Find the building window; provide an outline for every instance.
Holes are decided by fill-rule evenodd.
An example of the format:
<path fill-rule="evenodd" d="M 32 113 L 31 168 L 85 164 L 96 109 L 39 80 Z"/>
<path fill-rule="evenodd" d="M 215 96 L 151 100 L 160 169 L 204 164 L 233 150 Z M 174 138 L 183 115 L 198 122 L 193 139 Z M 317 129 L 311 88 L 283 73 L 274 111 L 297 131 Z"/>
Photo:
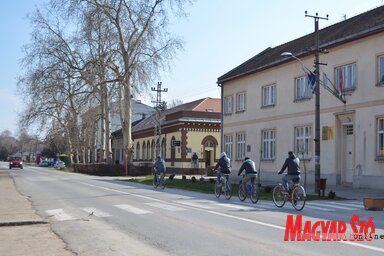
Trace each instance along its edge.
<path fill-rule="evenodd" d="M 273 106 L 275 105 L 276 93 L 276 88 L 275 84 L 271 85 L 270 85 L 262 87 L 262 106 L 264 107 Z"/>
<path fill-rule="evenodd" d="M 356 74 L 356 64 L 354 63 L 352 64 L 341 66 L 336 68 L 335 73 L 336 77 L 335 81 L 337 82 L 335 84 L 338 89 L 340 94 L 344 92 L 345 91 L 350 91 L 355 90 L 357 85 Z"/>
<path fill-rule="evenodd" d="M 377 150 L 376 154 L 378 158 L 383 159 L 384 159 L 384 117 L 377 119 Z"/>
<path fill-rule="evenodd" d="M 233 136 L 231 135 L 224 135 L 224 150 L 229 158 L 232 159 L 233 140 Z"/>
<path fill-rule="evenodd" d="M 241 133 L 237 133 L 236 136 L 236 160 L 243 160 L 245 156 L 245 152 L 246 146 L 245 148 L 246 140 L 245 133 L 243 132 Z"/>
<path fill-rule="evenodd" d="M 275 137 L 275 130 L 266 130 L 262 131 L 262 143 L 263 147 L 262 156 L 263 160 L 271 160 L 275 159 L 275 148 L 276 144 Z"/>
<path fill-rule="evenodd" d="M 224 99 L 224 114 L 228 114 L 226 115 L 232 114 L 233 108 L 233 97 L 231 94 L 230 96 L 226 96 Z"/>
<path fill-rule="evenodd" d="M 301 156 L 302 158 L 307 159 L 311 158 L 312 154 L 311 152 L 312 132 L 312 127 L 308 126 L 304 126 L 302 127 L 296 127 L 295 130 L 295 152 Z"/>
<path fill-rule="evenodd" d="M 303 76 L 295 79 L 295 100 L 300 100 L 307 99 L 311 98 L 312 94 L 312 91 L 309 84 L 308 83 L 308 78 L 307 76 Z"/>
<path fill-rule="evenodd" d="M 239 92 L 236 96 L 236 110 L 237 112 L 241 112 L 245 111 L 246 107 L 246 93 L 244 92 L 240 93 Z"/>
<path fill-rule="evenodd" d="M 380 55 L 382 56 L 379 56 L 378 61 L 378 84 L 380 85 L 384 85 L 384 55 Z"/>

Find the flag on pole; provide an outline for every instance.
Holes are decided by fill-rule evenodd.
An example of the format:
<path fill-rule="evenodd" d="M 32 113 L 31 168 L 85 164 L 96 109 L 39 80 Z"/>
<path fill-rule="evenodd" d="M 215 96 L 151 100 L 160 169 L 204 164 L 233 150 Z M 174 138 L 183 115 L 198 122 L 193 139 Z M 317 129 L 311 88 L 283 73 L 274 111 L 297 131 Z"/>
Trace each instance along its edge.
<path fill-rule="evenodd" d="M 308 81 L 309 88 L 310 88 L 313 94 L 315 91 L 316 76 L 315 75 L 313 72 L 309 72 L 311 73 L 307 73 Z"/>
<path fill-rule="evenodd" d="M 342 69 L 340 66 L 339 71 L 339 96 L 342 96 L 343 86 L 343 78 Z"/>

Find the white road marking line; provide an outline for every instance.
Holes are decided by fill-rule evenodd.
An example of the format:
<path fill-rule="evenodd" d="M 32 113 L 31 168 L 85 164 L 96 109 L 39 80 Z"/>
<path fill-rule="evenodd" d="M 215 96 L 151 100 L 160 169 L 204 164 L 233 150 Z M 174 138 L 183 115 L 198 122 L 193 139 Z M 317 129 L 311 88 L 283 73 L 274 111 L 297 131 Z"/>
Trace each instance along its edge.
<path fill-rule="evenodd" d="M 65 213 L 63 209 L 54 209 L 50 210 L 46 210 L 46 213 L 50 216 L 54 217 L 56 220 L 61 221 L 74 220 L 75 218 L 69 214 Z"/>
<path fill-rule="evenodd" d="M 142 209 L 126 204 L 121 204 L 119 205 L 113 205 L 116 207 L 129 212 L 136 214 L 144 214 L 153 213 L 150 211 Z"/>
<path fill-rule="evenodd" d="M 110 217 L 112 216 L 108 213 L 102 211 L 98 209 L 90 207 L 82 207 L 84 208 L 79 208 L 82 210 L 86 212 L 91 215 L 96 215 L 94 216 L 104 218 L 106 217 Z"/>
<path fill-rule="evenodd" d="M 153 203 L 144 203 L 147 205 L 158 208 L 170 211 L 184 211 L 187 209 L 180 207 L 168 204 L 156 202 L 151 202 Z"/>

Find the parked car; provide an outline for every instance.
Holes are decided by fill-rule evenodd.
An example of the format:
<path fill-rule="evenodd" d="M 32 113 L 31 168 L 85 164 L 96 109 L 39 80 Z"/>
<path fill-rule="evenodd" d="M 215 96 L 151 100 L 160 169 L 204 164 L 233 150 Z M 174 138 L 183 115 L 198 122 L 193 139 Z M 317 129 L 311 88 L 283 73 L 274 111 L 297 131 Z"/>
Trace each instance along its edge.
<path fill-rule="evenodd" d="M 42 160 L 41 162 L 40 160 L 39 167 L 48 167 L 49 166 L 49 162 L 46 160 Z"/>
<path fill-rule="evenodd" d="M 60 170 L 65 168 L 65 163 L 63 161 L 59 160 L 55 162 L 57 163 L 54 164 L 54 168 L 60 169 Z"/>
<path fill-rule="evenodd" d="M 21 157 L 10 157 L 9 160 L 9 169 L 11 169 L 15 167 L 17 167 L 21 169 L 23 169 L 23 162 Z"/>

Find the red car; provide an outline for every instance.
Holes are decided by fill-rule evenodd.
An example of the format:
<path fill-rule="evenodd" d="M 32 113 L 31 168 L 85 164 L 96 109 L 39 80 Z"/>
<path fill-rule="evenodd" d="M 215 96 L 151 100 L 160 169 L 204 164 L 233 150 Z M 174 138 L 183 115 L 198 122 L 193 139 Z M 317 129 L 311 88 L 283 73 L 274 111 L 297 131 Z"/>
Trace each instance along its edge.
<path fill-rule="evenodd" d="M 20 167 L 18 168 L 23 169 L 23 162 L 21 157 L 10 157 L 9 162 L 9 169 L 11 169 L 15 167 Z"/>

